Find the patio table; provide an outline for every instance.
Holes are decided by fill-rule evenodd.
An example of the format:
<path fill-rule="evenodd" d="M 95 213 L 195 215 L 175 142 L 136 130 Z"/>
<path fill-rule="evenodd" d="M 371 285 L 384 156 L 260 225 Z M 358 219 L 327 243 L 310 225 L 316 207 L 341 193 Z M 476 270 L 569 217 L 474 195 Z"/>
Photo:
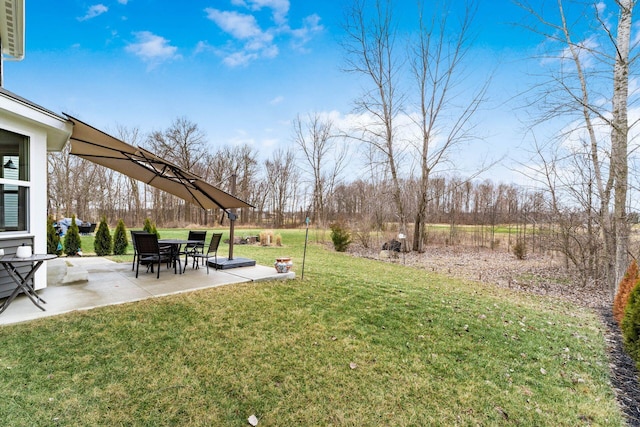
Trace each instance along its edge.
<path fill-rule="evenodd" d="M 45 308 L 38 303 L 47 303 L 43 299 L 38 296 L 35 291 L 32 278 L 44 261 L 55 259 L 58 256 L 51 254 L 33 254 L 32 256 L 26 257 L 18 257 L 14 255 L 7 255 L 0 257 L 0 262 L 17 286 L 0 307 L 0 314 L 4 311 L 21 291 L 39 308 L 45 312 Z M 25 263 L 30 263 L 30 269 L 26 275 L 24 275 L 18 271 L 19 267 L 24 266 Z"/>
<path fill-rule="evenodd" d="M 176 264 L 178 264 L 180 273 L 181 275 L 184 271 L 182 268 L 181 262 L 179 258 L 180 249 L 183 244 L 190 244 L 203 243 L 199 240 L 177 239 L 159 239 L 158 242 L 161 245 L 171 245 L 171 253 L 172 261 L 174 269 L 174 273 L 177 274 Z M 185 267 L 186 270 L 186 264 Z"/>

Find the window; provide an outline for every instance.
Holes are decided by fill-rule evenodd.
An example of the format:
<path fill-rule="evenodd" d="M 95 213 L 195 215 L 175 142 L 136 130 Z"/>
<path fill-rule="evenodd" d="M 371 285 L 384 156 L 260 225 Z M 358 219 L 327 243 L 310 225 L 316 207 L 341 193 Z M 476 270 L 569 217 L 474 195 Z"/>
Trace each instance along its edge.
<path fill-rule="evenodd" d="M 28 231 L 27 219 L 28 207 L 28 199 L 30 183 L 29 158 L 29 138 L 25 136 L 8 131 L 0 129 L 0 157 L 1 161 L 0 174 L 0 232 L 15 231 Z"/>

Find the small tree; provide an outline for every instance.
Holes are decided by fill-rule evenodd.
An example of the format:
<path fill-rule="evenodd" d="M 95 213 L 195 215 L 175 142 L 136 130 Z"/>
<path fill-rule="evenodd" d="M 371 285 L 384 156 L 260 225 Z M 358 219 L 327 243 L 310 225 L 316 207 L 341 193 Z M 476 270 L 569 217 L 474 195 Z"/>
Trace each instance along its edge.
<path fill-rule="evenodd" d="M 52 217 L 48 217 L 47 226 L 47 253 L 50 254 L 60 255 L 62 252 L 60 242 L 60 237 L 53 225 L 54 221 Z"/>
<path fill-rule="evenodd" d="M 160 237 L 159 233 L 157 230 L 155 223 L 154 223 L 149 219 L 151 218 L 145 218 L 144 224 L 143 227 L 143 231 L 147 232 L 148 233 L 155 234 L 159 239 Z"/>
<path fill-rule="evenodd" d="M 630 293 L 625 312 L 621 325 L 624 345 L 625 349 L 636 363 L 637 367 L 640 364 L 640 286 L 636 285 Z"/>
<path fill-rule="evenodd" d="M 79 252 L 81 252 L 81 242 L 78 225 L 76 224 L 76 220 L 75 215 L 73 215 L 71 225 L 67 231 L 64 240 L 64 252 L 67 256 L 71 256 L 78 255 Z"/>
<path fill-rule="evenodd" d="M 150 218 L 146 217 L 148 218 L 145 218 L 143 226 L 143 231 L 150 233 L 152 232 L 152 224 Z"/>
<path fill-rule="evenodd" d="M 117 224 L 114 234 L 113 239 L 113 251 L 114 255 L 122 255 L 126 254 L 127 249 L 128 245 L 128 240 L 125 225 L 122 219 L 120 219 Z"/>
<path fill-rule="evenodd" d="M 112 250 L 112 241 L 110 232 L 106 221 L 106 217 L 103 216 L 97 230 L 94 241 L 94 249 L 97 256 L 103 256 L 110 255 Z"/>
<path fill-rule="evenodd" d="M 350 244 L 351 242 L 351 235 L 348 229 L 342 224 L 337 222 L 330 225 L 331 233 L 331 238 L 333 242 L 335 250 L 338 252 L 345 252 Z"/>

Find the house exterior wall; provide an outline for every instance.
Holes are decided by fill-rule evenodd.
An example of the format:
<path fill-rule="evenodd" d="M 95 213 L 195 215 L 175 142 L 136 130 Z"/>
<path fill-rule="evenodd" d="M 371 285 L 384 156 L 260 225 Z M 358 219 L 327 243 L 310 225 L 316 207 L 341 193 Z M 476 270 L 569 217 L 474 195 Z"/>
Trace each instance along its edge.
<path fill-rule="evenodd" d="M 47 151 L 60 151 L 71 134 L 72 125 L 65 119 L 3 90 L 0 93 L 0 129 L 26 136 L 29 140 L 29 181 L 27 223 L 27 231 L 10 231 L 0 232 L 0 248 L 4 248 L 7 254 L 15 253 L 16 247 L 24 243 L 32 245 L 34 253 L 47 253 L 47 203 L 48 199 L 47 190 Z M 6 272 L 0 268 L 0 298 L 11 292 L 13 286 Z M 45 262 L 35 275 L 34 283 L 36 290 L 46 287 L 47 270 Z"/>

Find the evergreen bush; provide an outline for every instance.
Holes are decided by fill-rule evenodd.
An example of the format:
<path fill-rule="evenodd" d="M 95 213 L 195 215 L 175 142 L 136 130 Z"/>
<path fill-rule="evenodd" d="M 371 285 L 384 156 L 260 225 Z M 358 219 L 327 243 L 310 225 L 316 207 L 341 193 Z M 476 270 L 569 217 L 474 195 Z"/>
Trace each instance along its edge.
<path fill-rule="evenodd" d="M 128 244 L 128 240 L 125 226 L 124 222 L 121 218 L 117 224 L 113 237 L 113 251 L 114 255 L 122 255 L 126 254 Z"/>
<path fill-rule="evenodd" d="M 160 236 L 160 235 L 156 227 L 156 224 L 151 221 L 150 218 L 145 218 L 143 227 L 143 231 L 144 231 L 148 233 L 155 234 L 158 238 L 159 240 Z"/>
<path fill-rule="evenodd" d="M 613 310 L 613 314 L 615 319 L 618 323 L 620 325 L 624 316 L 625 309 L 631 292 L 638 281 L 638 267 L 637 263 L 634 259 L 629 266 L 623 278 L 620 283 L 614 299 Z"/>
<path fill-rule="evenodd" d="M 331 233 L 330 236 L 334 245 L 335 250 L 338 252 L 345 252 L 350 244 L 351 242 L 351 235 L 348 229 L 341 223 L 337 222 L 330 225 Z"/>
<path fill-rule="evenodd" d="M 143 226 L 143 230 L 144 232 L 151 233 L 152 231 L 152 224 L 150 218 L 145 218 Z"/>
<path fill-rule="evenodd" d="M 631 292 L 627 303 L 621 325 L 624 345 L 625 349 L 639 367 L 640 363 L 640 286 L 635 285 Z"/>
<path fill-rule="evenodd" d="M 101 256 L 106 256 L 111 254 L 112 250 L 112 241 L 111 236 L 108 225 L 106 221 L 106 217 L 103 216 L 96 232 L 94 242 L 94 248 L 96 255 Z"/>
<path fill-rule="evenodd" d="M 81 242 L 78 225 L 77 226 L 75 214 L 73 215 L 71 225 L 68 229 L 65 235 L 64 240 L 64 253 L 68 256 L 73 256 L 81 254 Z"/>
<path fill-rule="evenodd" d="M 48 217 L 47 226 L 47 254 L 61 255 L 62 252 L 60 242 L 60 237 L 53 225 L 54 221 L 52 217 Z"/>

